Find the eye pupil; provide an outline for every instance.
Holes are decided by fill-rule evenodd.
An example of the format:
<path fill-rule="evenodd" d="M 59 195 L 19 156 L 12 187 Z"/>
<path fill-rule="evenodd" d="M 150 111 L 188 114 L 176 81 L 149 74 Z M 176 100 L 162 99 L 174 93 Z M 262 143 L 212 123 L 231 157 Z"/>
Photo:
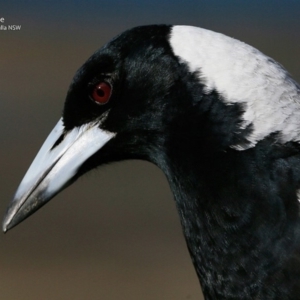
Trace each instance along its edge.
<path fill-rule="evenodd" d="M 106 82 L 102 82 L 98 84 L 94 87 L 94 88 L 91 95 L 92 100 L 98 104 L 105 104 L 109 101 L 111 94 L 112 89 L 110 85 Z"/>
<path fill-rule="evenodd" d="M 105 95 L 104 91 L 100 89 L 97 89 L 97 95 L 100 97 L 104 97 Z"/>

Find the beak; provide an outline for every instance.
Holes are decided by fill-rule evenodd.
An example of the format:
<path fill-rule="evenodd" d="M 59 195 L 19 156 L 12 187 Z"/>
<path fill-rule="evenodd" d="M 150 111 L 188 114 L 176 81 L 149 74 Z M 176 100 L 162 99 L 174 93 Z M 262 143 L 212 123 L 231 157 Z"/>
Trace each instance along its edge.
<path fill-rule="evenodd" d="M 91 123 L 76 127 L 69 131 L 65 131 L 63 121 L 60 119 L 46 140 L 31 165 L 24 177 L 14 197 L 9 206 L 3 221 L 3 231 L 5 232 L 15 226 L 33 213 L 46 203 L 63 189 L 72 183 L 77 172 L 81 165 L 91 156 L 101 148 L 111 139 L 116 135 L 110 132 L 105 131 L 99 128 L 99 123 Z"/>

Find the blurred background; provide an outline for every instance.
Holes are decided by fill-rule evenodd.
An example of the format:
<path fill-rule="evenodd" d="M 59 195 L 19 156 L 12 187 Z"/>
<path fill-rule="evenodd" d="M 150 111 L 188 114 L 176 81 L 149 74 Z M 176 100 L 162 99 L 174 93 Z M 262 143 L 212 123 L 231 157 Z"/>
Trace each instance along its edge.
<path fill-rule="evenodd" d="M 186 248 L 174 202 L 165 177 L 159 169 L 147 162 L 129 161 L 103 167 L 90 173 L 63 192 L 30 218 L 5 235 L 0 233 L 0 299 L 12 300 L 57 299 L 141 299 L 145 300 L 164 299 L 202 299 L 200 287 Z M 1 146 L 0 164 L 1 188 L 0 215 L 4 214 L 6 207 L 28 167 L 46 137 L 59 118 L 68 86 L 76 70 L 93 52 L 117 34 L 133 26 L 156 23 L 181 24 L 195 25 L 221 32 L 249 43 L 280 62 L 293 76 L 296 80 L 300 81 L 300 1 L 227 0 L 193 1 L 174 0 L 86 1 L 16 1 L 0 2 L 0 17 L 6 18 L 4 25 L 21 25 L 21 31 L 0 31 L 0 136 Z"/>

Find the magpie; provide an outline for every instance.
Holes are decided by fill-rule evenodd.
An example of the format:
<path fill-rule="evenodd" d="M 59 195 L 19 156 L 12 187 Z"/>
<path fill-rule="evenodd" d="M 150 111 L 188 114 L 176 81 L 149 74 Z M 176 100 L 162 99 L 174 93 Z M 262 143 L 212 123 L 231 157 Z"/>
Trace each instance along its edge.
<path fill-rule="evenodd" d="M 62 116 L 44 143 L 23 179 L 9 207 L 3 222 L 4 232 L 13 227 L 30 215 L 83 174 L 100 165 L 127 159 L 139 159 L 152 162 L 164 172 L 174 196 L 187 246 L 206 299 L 300 299 L 300 228 L 299 219 L 300 181 L 300 87 L 280 64 L 249 45 L 219 33 L 191 26 L 150 25 L 133 28 L 117 36 L 93 54 L 76 73 L 67 93 Z"/>

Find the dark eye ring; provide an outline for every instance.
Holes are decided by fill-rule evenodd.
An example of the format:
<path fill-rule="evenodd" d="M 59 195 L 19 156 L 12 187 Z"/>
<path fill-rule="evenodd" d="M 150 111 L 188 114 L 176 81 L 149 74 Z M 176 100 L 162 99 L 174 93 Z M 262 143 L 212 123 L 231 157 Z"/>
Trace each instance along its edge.
<path fill-rule="evenodd" d="M 110 99 L 112 91 L 112 88 L 110 84 L 106 82 L 101 82 L 94 86 L 94 87 L 90 96 L 91 96 L 91 99 L 98 104 L 100 104 L 102 105 L 107 103 Z"/>

